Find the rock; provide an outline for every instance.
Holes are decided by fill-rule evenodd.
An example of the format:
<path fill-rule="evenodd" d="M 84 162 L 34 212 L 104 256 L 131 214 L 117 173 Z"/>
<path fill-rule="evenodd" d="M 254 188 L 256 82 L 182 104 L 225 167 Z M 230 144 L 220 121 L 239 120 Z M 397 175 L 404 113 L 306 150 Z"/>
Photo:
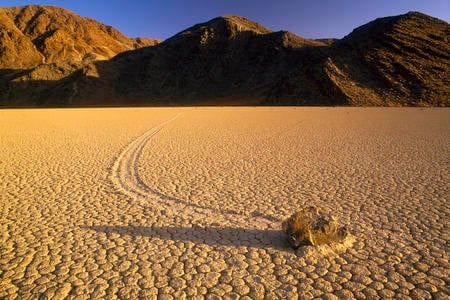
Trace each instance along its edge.
<path fill-rule="evenodd" d="M 282 228 L 284 233 L 288 236 L 288 240 L 291 246 L 295 249 L 301 246 L 329 244 L 337 242 L 343 242 L 348 235 L 347 228 L 339 224 L 334 217 L 323 213 L 317 208 L 311 206 L 295 213 L 286 220 L 282 222 Z"/>

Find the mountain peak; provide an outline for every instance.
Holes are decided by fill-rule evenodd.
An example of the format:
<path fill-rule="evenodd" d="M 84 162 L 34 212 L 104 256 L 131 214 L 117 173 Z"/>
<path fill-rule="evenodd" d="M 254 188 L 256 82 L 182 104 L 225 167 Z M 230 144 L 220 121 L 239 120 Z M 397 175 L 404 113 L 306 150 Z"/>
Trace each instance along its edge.
<path fill-rule="evenodd" d="M 249 19 L 243 17 L 232 15 L 227 15 L 223 16 L 217 17 L 206 22 L 200 23 L 186 29 L 167 40 L 168 42 L 181 41 L 185 40 L 187 38 L 193 38 L 202 40 L 208 40 L 212 38 L 222 40 L 226 39 L 226 40 L 234 38 L 244 32 L 257 35 L 271 33 L 272 31 L 265 27 Z"/>
<path fill-rule="evenodd" d="M 254 32 L 258 34 L 265 34 L 270 33 L 273 31 L 256 22 L 244 17 L 233 15 L 225 15 L 223 16 L 222 16 L 212 20 L 222 20 L 228 23 L 228 24 L 237 26 L 237 30 L 240 32 L 245 31 L 250 31 Z"/>
<path fill-rule="evenodd" d="M 365 34 L 367 38 L 373 39 L 376 36 L 389 34 L 392 32 L 397 32 L 402 31 L 406 33 L 415 34 L 419 31 L 434 28 L 440 30 L 444 30 L 448 27 L 448 23 L 444 21 L 416 11 L 410 11 L 408 13 L 396 16 L 378 18 L 353 30 L 350 34 L 345 37 L 344 40 Z"/>

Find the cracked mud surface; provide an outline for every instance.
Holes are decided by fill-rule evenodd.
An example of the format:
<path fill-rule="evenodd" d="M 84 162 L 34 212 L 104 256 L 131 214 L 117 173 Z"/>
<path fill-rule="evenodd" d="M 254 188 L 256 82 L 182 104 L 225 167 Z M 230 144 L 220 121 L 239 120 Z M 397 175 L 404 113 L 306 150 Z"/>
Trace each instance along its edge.
<path fill-rule="evenodd" d="M 356 298 L 445 299 L 449 292 L 448 240 L 449 240 L 448 168 L 450 113 L 447 109 L 313 108 L 182 108 L 172 109 L 1 110 L 0 118 L 0 298 L 146 298 L 151 299 L 194 298 L 256 299 L 261 298 Z M 280 230 L 280 221 L 303 205 L 314 205 L 337 216 L 348 227 L 354 238 L 352 245 L 338 250 L 309 247 L 296 252 L 290 249 Z"/>

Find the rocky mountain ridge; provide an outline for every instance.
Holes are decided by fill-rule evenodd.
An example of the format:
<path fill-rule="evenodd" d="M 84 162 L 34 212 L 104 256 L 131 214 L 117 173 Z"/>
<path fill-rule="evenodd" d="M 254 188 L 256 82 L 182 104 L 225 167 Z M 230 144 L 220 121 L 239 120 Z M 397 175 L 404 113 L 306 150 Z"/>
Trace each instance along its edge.
<path fill-rule="evenodd" d="M 28 69 L 36 67 L 42 64 L 48 64 L 67 61 L 76 62 L 109 59 L 121 52 L 157 44 L 159 40 L 137 38 L 131 39 L 123 35 L 116 29 L 89 18 L 83 18 L 68 10 L 52 6 L 31 5 L 26 6 L 7 8 L 0 8 L 0 39 L 1 43 L 0 64 L 0 69 Z"/>
<path fill-rule="evenodd" d="M 77 50 L 84 40 L 94 39 L 88 34 L 76 35 L 68 39 L 58 36 L 57 22 L 44 23 L 51 30 L 43 38 L 16 24 L 32 24 L 30 17 L 25 18 L 24 8 L 16 8 L 7 13 L 9 23 L 0 23 L 9 28 L 12 21 L 16 29 L 9 29 L 13 36 L 19 31 L 35 37 L 30 42 L 20 39 L 0 54 L 14 59 L 15 63 L 0 68 L 0 106 L 77 106 L 104 105 L 324 105 L 391 106 L 449 106 L 450 92 L 450 24 L 417 12 L 394 17 L 380 18 L 358 28 L 341 40 L 330 39 L 320 40 L 305 39 L 287 31 L 274 32 L 246 18 L 235 16 L 223 16 L 191 27 L 160 43 L 151 40 L 140 42 L 126 38 L 113 28 L 101 24 L 93 27 L 106 38 L 90 42 L 89 50 Z M 11 55 L 21 42 L 42 45 L 40 53 L 31 53 L 18 63 L 18 56 Z M 4 49 L 6 39 L 3 29 L 0 33 L 0 49 Z M 39 15 L 47 15 L 46 20 L 53 18 L 47 9 Z M 53 52 L 45 45 L 55 45 Z M 18 22 L 21 17 L 28 22 Z M 120 50 L 118 44 L 128 49 Z M 96 21 L 82 19 L 87 23 Z M 77 51 L 63 50 L 73 48 Z"/>

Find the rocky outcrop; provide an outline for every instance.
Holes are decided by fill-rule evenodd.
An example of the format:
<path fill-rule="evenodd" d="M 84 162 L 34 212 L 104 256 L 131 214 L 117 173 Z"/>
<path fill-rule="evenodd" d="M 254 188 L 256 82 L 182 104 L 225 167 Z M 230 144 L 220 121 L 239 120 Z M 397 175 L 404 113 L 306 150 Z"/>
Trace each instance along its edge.
<path fill-rule="evenodd" d="M 399 16 L 378 19 L 358 28 L 341 40 L 331 39 L 313 40 L 300 37 L 286 31 L 275 32 L 246 18 L 234 16 L 223 16 L 191 27 L 163 42 L 147 47 L 156 41 L 141 39 L 128 39 L 112 28 L 88 19 L 84 19 L 64 10 L 51 7 L 33 6 L 0 10 L 0 17 L 6 20 L 2 25 L 8 28 L 2 36 L 2 44 L 11 43 L 0 55 L 3 68 L 0 72 L 0 105 L 76 106 L 99 105 L 326 105 L 381 106 L 449 106 L 450 96 L 450 50 L 449 46 L 450 26 L 446 22 L 415 12 Z M 19 47 L 28 47 L 21 55 Z M 52 19 L 65 20 L 58 23 Z M 67 26 L 78 29 L 70 31 Z M 40 35 L 35 32 L 47 32 Z"/>

